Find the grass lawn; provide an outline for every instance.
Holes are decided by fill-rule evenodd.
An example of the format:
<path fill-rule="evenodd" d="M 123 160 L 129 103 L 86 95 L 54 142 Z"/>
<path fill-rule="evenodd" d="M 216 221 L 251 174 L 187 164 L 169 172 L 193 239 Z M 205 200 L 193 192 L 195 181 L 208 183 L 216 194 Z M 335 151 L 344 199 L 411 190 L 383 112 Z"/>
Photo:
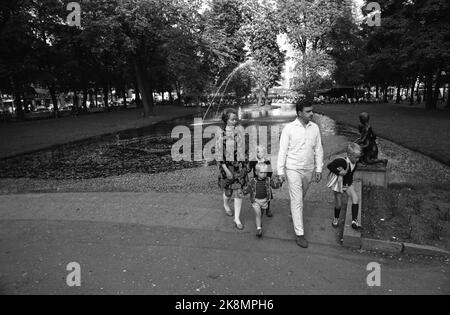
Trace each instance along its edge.
<path fill-rule="evenodd" d="M 56 145 L 59 145 L 71 142 L 124 130 L 148 126 L 159 122 L 197 113 L 200 109 L 174 106 L 157 106 L 154 110 L 154 116 L 143 118 L 141 109 L 131 109 L 126 111 L 110 112 L 66 117 L 58 119 L 51 119 L 38 121 L 18 122 L 8 122 L 0 124 L 0 158 L 37 150 Z"/>
<path fill-rule="evenodd" d="M 440 109 L 432 111 L 417 107 L 409 107 L 404 105 L 388 104 L 327 104 L 325 105 L 315 105 L 315 111 L 326 115 L 340 122 L 357 127 L 359 123 L 358 115 L 362 112 L 368 112 L 371 116 L 371 123 L 377 135 L 402 145 L 410 149 L 427 155 L 447 165 L 450 165 L 450 110 Z"/>

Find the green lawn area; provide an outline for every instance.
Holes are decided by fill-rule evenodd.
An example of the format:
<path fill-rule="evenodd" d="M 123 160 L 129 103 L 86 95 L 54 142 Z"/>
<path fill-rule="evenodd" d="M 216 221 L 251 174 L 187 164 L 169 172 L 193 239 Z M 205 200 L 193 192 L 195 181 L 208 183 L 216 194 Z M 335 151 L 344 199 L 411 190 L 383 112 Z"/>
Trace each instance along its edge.
<path fill-rule="evenodd" d="M 116 132 L 123 130 L 145 127 L 162 121 L 169 120 L 197 113 L 200 109 L 175 106 L 157 106 L 154 110 L 154 116 L 143 118 L 141 109 L 131 109 L 124 111 L 110 112 L 66 117 L 58 119 L 51 119 L 38 121 L 18 122 L 8 122 L 0 124 L 0 158 L 37 150 L 56 145 L 59 145 L 88 138 Z"/>
<path fill-rule="evenodd" d="M 315 111 L 326 115 L 342 123 L 357 127 L 359 123 L 358 115 L 362 112 L 368 112 L 371 116 L 371 123 L 377 135 L 384 138 L 404 146 L 410 149 L 427 155 L 447 165 L 450 165 L 450 110 L 442 109 L 434 110 L 427 110 L 423 108 L 392 104 L 328 104 L 326 105 L 315 105 Z"/>

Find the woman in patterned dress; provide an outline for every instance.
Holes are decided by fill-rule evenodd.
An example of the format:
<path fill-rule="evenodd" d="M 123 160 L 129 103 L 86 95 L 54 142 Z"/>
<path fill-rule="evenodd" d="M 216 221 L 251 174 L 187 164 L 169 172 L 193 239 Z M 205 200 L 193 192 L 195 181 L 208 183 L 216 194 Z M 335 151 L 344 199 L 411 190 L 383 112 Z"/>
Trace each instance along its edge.
<path fill-rule="evenodd" d="M 235 227 L 239 230 L 243 230 L 244 226 L 240 220 L 240 216 L 244 195 L 243 190 L 248 184 L 248 165 L 245 152 L 245 139 L 242 126 L 238 126 L 238 113 L 233 109 L 226 109 L 222 115 L 222 119 L 225 124 L 225 129 L 222 135 L 218 140 L 218 145 L 222 145 L 223 158 L 218 162 L 219 168 L 219 185 L 223 192 L 223 198 L 225 211 L 228 216 L 233 216 L 233 213 L 230 207 L 230 201 L 234 198 L 234 217 Z M 234 144 L 234 149 L 227 150 L 227 143 L 229 146 Z"/>

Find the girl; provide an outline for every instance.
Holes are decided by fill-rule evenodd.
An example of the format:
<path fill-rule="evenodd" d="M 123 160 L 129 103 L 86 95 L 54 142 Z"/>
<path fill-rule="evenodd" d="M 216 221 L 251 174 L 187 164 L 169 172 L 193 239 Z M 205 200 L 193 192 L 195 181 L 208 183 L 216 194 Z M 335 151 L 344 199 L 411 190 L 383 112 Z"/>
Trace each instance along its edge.
<path fill-rule="evenodd" d="M 332 226 L 336 228 L 339 226 L 339 219 L 342 206 L 342 197 L 345 192 L 348 195 L 352 204 L 352 229 L 359 229 L 360 227 L 358 223 L 359 207 L 359 203 L 358 196 L 353 186 L 353 176 L 356 170 L 358 161 L 362 153 L 361 147 L 357 143 L 352 143 L 347 146 L 346 155 L 344 158 L 338 158 L 333 161 L 327 166 L 330 171 L 329 181 L 327 186 L 334 192 L 335 202 L 335 214 Z"/>

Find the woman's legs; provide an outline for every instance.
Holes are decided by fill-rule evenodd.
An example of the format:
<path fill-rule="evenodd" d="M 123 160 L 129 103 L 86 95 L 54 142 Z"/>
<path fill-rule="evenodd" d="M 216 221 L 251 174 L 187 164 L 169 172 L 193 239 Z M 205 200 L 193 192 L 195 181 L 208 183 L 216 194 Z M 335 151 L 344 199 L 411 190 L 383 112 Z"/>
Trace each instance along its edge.
<path fill-rule="evenodd" d="M 234 199 L 235 211 L 235 222 L 237 225 L 241 225 L 240 216 L 243 200 L 242 198 L 236 198 Z"/>
<path fill-rule="evenodd" d="M 230 207 L 230 203 L 231 197 L 227 197 L 226 193 L 224 191 L 223 196 L 224 205 L 223 203 L 226 212 L 228 215 L 232 214 L 232 211 Z"/>

